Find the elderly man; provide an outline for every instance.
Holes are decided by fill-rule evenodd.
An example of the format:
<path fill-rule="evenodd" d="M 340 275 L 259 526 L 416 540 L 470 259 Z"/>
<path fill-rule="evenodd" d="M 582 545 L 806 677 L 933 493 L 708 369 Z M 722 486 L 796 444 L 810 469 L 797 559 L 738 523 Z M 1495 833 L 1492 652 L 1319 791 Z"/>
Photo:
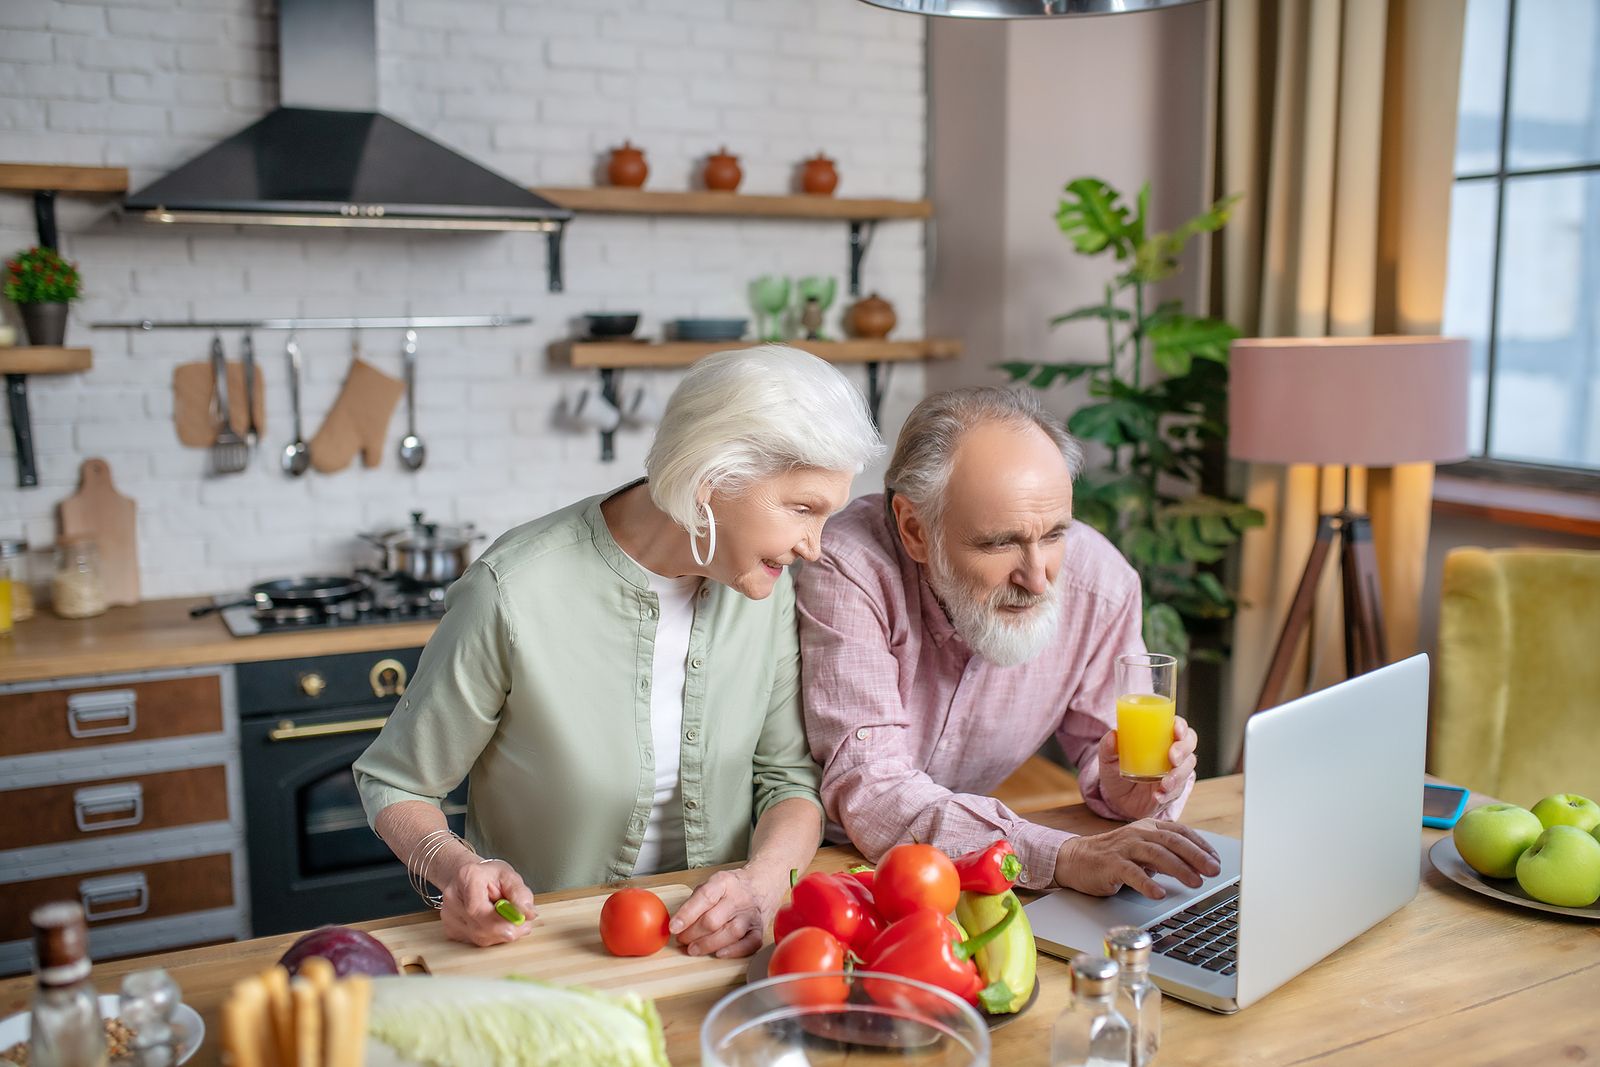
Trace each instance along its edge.
<path fill-rule="evenodd" d="M 1196 733 L 1179 717 L 1170 754 L 1172 771 L 1156 783 L 1135 782 L 1120 776 L 1115 739 L 1114 663 L 1120 654 L 1144 652 L 1138 575 L 1099 533 L 1072 520 L 1072 479 L 1083 462 L 1080 446 L 1031 394 L 974 387 L 929 396 L 908 417 L 886 476 L 887 493 L 858 499 L 826 524 L 821 559 L 802 568 L 797 583 L 807 732 L 813 756 L 824 769 L 821 791 L 832 834 L 842 831 L 872 860 L 900 841 L 917 840 L 957 854 L 1007 837 L 1023 860 L 1022 886 L 1036 890 L 1060 885 L 1103 896 L 1126 885 L 1150 897 L 1165 895 L 1150 875 L 1162 872 L 1192 886 L 1219 870 L 1215 854 L 1199 835 L 1173 821 L 1193 784 Z M 1053 735 L 1078 769 L 1080 789 L 1090 809 L 1130 824 L 1084 838 L 1029 822 L 987 795 Z"/>

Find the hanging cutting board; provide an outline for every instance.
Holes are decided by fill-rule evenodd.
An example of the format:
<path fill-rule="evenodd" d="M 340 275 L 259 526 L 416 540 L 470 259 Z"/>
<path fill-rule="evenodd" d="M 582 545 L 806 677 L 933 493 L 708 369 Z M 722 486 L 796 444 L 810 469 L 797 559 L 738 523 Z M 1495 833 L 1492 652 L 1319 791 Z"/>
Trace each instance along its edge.
<path fill-rule="evenodd" d="M 608 990 L 627 990 L 648 998 L 732 987 L 745 981 L 749 960 L 702 956 L 690 957 L 673 941 L 650 957 L 616 957 L 607 952 L 599 938 L 598 921 L 607 894 L 539 905 L 534 931 L 513 943 L 481 948 L 448 940 L 439 921 L 377 929 L 371 932 L 403 963 L 417 957 L 431 974 L 485 977 L 522 976 L 564 985 L 581 985 Z M 671 913 L 689 898 L 692 889 L 684 885 L 652 887 Z"/>
<path fill-rule="evenodd" d="M 118 493 L 113 484 L 109 466 L 104 459 L 90 458 L 81 465 L 79 491 L 59 504 L 59 521 L 62 538 L 88 537 L 93 539 L 97 548 L 103 585 L 109 605 L 134 605 L 140 601 L 140 590 L 136 527 L 136 505 L 133 500 Z"/>

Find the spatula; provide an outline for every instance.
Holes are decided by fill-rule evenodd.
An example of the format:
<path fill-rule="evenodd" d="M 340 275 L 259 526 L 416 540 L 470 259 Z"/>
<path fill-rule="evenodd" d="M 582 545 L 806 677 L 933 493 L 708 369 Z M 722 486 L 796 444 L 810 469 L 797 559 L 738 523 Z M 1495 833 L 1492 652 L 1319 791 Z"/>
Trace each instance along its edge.
<path fill-rule="evenodd" d="M 219 475 L 243 472 L 247 464 L 249 452 L 245 441 L 233 430 L 227 392 L 227 368 L 221 336 L 214 336 L 211 345 L 211 361 L 216 382 L 213 400 L 213 415 L 217 430 L 216 438 L 210 449 L 210 455 L 213 473 Z"/>

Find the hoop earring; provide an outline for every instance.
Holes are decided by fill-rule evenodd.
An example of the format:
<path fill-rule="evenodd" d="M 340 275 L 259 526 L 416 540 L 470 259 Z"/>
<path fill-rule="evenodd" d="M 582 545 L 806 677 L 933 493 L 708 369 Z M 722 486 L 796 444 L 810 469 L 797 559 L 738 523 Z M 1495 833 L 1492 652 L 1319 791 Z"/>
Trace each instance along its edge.
<path fill-rule="evenodd" d="M 698 547 L 698 538 L 692 531 L 690 535 L 690 543 L 691 553 L 697 565 L 704 567 L 709 565 L 714 557 L 716 549 L 716 530 L 715 519 L 708 501 L 700 506 L 703 510 L 708 531 L 708 548 L 705 556 L 702 560 Z"/>

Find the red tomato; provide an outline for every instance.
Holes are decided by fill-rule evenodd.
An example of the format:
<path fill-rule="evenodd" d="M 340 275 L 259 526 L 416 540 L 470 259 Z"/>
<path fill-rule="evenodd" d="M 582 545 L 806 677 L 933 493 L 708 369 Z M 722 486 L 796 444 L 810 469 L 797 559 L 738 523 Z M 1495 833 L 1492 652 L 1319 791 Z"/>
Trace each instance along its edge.
<path fill-rule="evenodd" d="M 791 932 L 777 945 L 768 967 L 768 976 L 773 977 L 788 974 L 841 971 L 845 969 L 847 948 L 831 933 L 816 927 L 801 927 Z M 805 979 L 786 984 L 782 989 L 786 1001 L 798 1005 L 818 1005 L 841 1004 L 848 998 L 849 989 L 846 980 L 842 975 Z"/>
<path fill-rule="evenodd" d="M 603 905 L 599 922 L 600 936 L 607 950 L 617 956 L 649 956 L 666 945 L 670 937 L 668 927 L 669 915 L 666 907 L 658 897 L 645 889 L 629 888 L 614 892 Z"/>
<path fill-rule="evenodd" d="M 889 849 L 875 871 L 873 892 L 879 911 L 891 923 L 923 907 L 945 916 L 954 911 L 960 895 L 960 878 L 951 860 L 939 849 L 923 844 L 902 844 Z"/>

